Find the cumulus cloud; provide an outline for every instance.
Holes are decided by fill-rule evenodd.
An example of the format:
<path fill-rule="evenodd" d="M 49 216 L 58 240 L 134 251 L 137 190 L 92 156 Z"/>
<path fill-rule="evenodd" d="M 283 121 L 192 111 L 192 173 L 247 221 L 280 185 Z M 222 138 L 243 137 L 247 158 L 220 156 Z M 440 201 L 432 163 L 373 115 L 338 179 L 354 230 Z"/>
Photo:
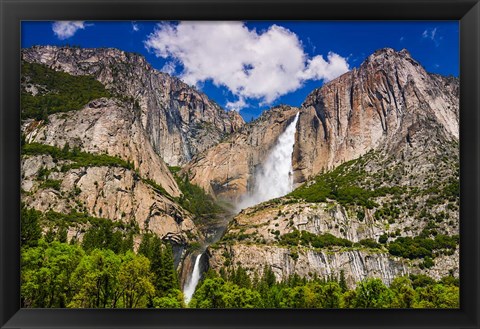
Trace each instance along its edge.
<path fill-rule="evenodd" d="M 298 89 L 307 80 L 331 80 L 350 69 L 346 59 L 332 52 L 328 53 L 326 60 L 320 55 L 308 59 L 302 44 L 296 34 L 283 27 L 273 25 L 265 31 L 250 30 L 241 22 L 181 22 L 177 24 L 167 23 L 158 24 L 153 32 L 145 39 L 145 46 L 159 57 L 173 59 L 183 67 L 179 77 L 192 86 L 210 79 L 217 86 L 225 86 L 238 100 L 227 102 L 227 108 L 238 110 L 247 105 L 247 99 L 257 99 L 265 104 L 269 104 L 281 96 Z"/>
<path fill-rule="evenodd" d="M 239 111 L 243 108 L 247 106 L 247 104 L 244 98 L 245 97 L 240 96 L 240 98 L 236 101 L 228 101 L 226 104 L 226 108 L 229 110 Z"/>
<path fill-rule="evenodd" d="M 55 35 L 61 40 L 67 39 L 71 37 L 80 29 L 85 29 L 86 25 L 84 21 L 57 21 L 52 24 L 52 29 Z"/>
<path fill-rule="evenodd" d="M 320 54 L 308 60 L 308 63 L 305 69 L 300 75 L 303 80 L 321 80 L 330 81 L 344 73 L 348 71 L 349 67 L 346 59 L 335 53 L 329 51 L 326 61 Z"/>

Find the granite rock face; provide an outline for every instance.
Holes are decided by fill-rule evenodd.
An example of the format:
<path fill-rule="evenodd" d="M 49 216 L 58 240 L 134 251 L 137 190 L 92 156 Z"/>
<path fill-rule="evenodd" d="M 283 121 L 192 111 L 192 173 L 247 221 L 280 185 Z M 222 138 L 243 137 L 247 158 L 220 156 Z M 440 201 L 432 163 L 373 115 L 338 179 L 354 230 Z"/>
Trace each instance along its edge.
<path fill-rule="evenodd" d="M 458 79 L 429 74 L 419 63 L 412 58 L 407 50 L 397 52 L 387 47 L 377 51 L 368 57 L 360 67 L 349 72 L 313 91 L 306 99 L 303 104 L 298 126 L 297 142 L 295 146 L 294 161 L 295 178 L 297 182 L 303 182 L 323 169 L 330 169 L 346 161 L 357 158 L 372 149 L 383 147 L 392 151 L 403 143 L 408 143 L 421 128 L 431 130 L 433 124 L 450 138 L 459 139 L 459 84 Z"/>
<path fill-rule="evenodd" d="M 298 186 L 323 170 L 332 169 L 342 163 L 357 158 L 371 150 L 381 148 L 388 152 L 395 152 L 402 148 L 402 144 L 414 143 L 415 135 L 420 134 L 420 130 L 426 129 L 428 134 L 437 128 L 445 138 L 458 140 L 459 130 L 459 84 L 457 79 L 427 73 L 405 50 L 398 52 L 386 47 L 369 56 L 362 65 L 315 90 L 307 97 L 300 109 L 285 106 L 268 110 L 257 120 L 253 121 L 221 143 L 194 158 L 187 166 L 195 182 L 216 195 L 235 201 L 252 186 L 252 174 L 257 166 L 266 156 L 295 113 L 300 111 L 293 156 L 294 182 Z"/>
<path fill-rule="evenodd" d="M 107 167 L 82 167 L 65 171 L 60 168 L 69 162 L 61 161 L 54 162 L 51 156 L 46 155 L 38 156 L 24 156 L 22 160 L 22 186 L 23 192 L 22 201 L 31 208 L 44 212 L 51 210 L 60 213 L 68 214 L 72 212 L 85 213 L 91 216 L 110 219 L 115 222 L 129 223 L 133 221 L 137 224 L 141 232 L 150 231 L 165 239 L 171 240 L 178 244 L 186 244 L 192 240 L 196 241 L 204 239 L 193 222 L 193 216 L 183 209 L 169 197 L 161 194 L 148 184 L 143 181 L 135 171 L 123 168 Z M 46 187 L 38 177 L 39 171 L 46 168 L 49 172 L 46 179 L 60 182 L 58 188 Z M 69 240 L 74 236 L 81 241 L 86 227 L 73 225 L 69 229 Z"/>
<path fill-rule="evenodd" d="M 22 50 L 22 59 L 28 62 L 43 64 L 53 69 L 66 72 L 73 75 L 92 75 L 116 95 L 135 100 L 140 108 L 139 119 L 156 153 L 160 155 L 167 164 L 174 166 L 185 164 L 195 155 L 218 143 L 221 139 L 243 126 L 244 122 L 240 115 L 236 112 L 227 112 L 206 96 L 194 88 L 187 85 L 178 79 L 154 69 L 142 56 L 110 48 L 100 48 L 92 49 L 46 46 L 36 46 Z"/>
<path fill-rule="evenodd" d="M 222 239 L 207 249 L 203 266 L 215 270 L 240 264 L 252 273 L 270 265 L 279 280 L 295 273 L 305 277 L 335 275 L 343 271 L 350 286 L 368 276 L 378 277 L 388 284 L 397 276 L 413 273 L 425 273 L 437 279 L 450 274 L 459 277 L 459 250 L 436 254 L 433 266 L 423 267 L 420 259 L 408 259 L 391 255 L 385 243 L 372 248 L 361 243 L 366 240 L 391 242 L 400 237 L 445 235 L 452 236 L 459 233 L 458 197 L 452 193 L 459 178 L 459 80 L 429 73 L 404 50 L 381 49 L 370 56 L 359 67 L 311 92 L 300 108 L 283 105 L 265 111 L 258 119 L 246 124 L 236 112 L 226 112 L 200 92 L 176 79 L 154 69 L 140 56 L 113 49 L 84 49 L 48 47 L 25 48 L 21 55 L 25 61 L 39 63 L 75 75 L 92 75 L 111 91 L 115 97 L 94 100 L 78 111 L 49 115 L 48 122 L 27 120 L 21 125 L 27 141 L 63 147 L 67 144 L 93 154 L 108 154 L 132 163 L 135 170 L 113 167 L 85 167 L 66 170 L 61 169 L 69 161 L 55 161 L 49 156 L 23 156 L 22 161 L 22 200 L 37 210 L 67 213 L 73 210 L 117 221 L 135 220 L 142 230 L 151 231 L 180 245 L 206 240 L 190 214 L 175 201 L 181 192 L 166 164 L 182 166 L 181 172 L 212 195 L 235 203 L 252 188 L 256 171 L 265 160 L 280 136 L 299 112 L 292 158 L 295 187 L 310 187 L 321 174 L 348 164 L 342 175 L 356 178 L 351 184 L 367 191 L 385 190 L 390 192 L 372 196 L 372 206 L 329 198 L 319 201 L 308 201 L 287 196 L 245 209 L 233 218 Z M 297 231 L 305 231 L 319 235 L 327 233 L 351 241 L 352 247 L 315 248 L 303 245 L 293 246 L 282 243 L 281 237 Z M 41 168 L 50 170 L 47 179 L 60 182 L 58 189 L 45 187 L 38 178 Z M 191 269 L 193 256 L 183 252 L 182 283 Z M 156 190 L 149 180 L 163 187 L 167 193 Z M 68 234 L 82 235 L 80 230 Z M 29 93 L 39 92 L 32 86 Z"/>
<path fill-rule="evenodd" d="M 257 119 L 247 124 L 242 128 L 215 146 L 198 155 L 183 168 L 184 172 L 188 173 L 192 182 L 200 186 L 219 198 L 235 202 L 252 187 L 254 175 L 257 168 L 267 157 L 271 148 L 275 145 L 279 136 L 292 121 L 299 109 L 294 107 L 286 106 L 279 106 L 266 111 Z"/>
<path fill-rule="evenodd" d="M 27 142 L 45 144 L 62 148 L 67 144 L 71 148 L 78 147 L 83 151 L 95 154 L 106 154 L 118 157 L 126 161 L 130 161 L 143 177 L 153 180 L 160 185 L 172 196 L 178 197 L 181 192 L 165 163 L 155 152 L 149 141 L 148 136 L 141 124 L 138 109 L 134 109 L 131 104 L 125 103 L 118 100 L 102 98 L 92 101 L 79 111 L 72 111 L 64 113 L 50 115 L 48 123 L 31 120 L 26 121 L 22 126 Z"/>
<path fill-rule="evenodd" d="M 261 272 L 265 265 L 273 269 L 278 279 L 283 279 L 295 273 L 305 277 L 335 275 L 343 271 L 350 287 L 361 279 L 371 276 L 380 278 L 388 285 L 395 276 L 410 274 L 426 274 L 436 279 L 449 275 L 459 276 L 459 250 L 440 251 L 435 256 L 432 266 L 424 267 L 421 259 L 407 259 L 390 254 L 386 243 L 401 237 L 426 237 L 433 239 L 438 234 L 454 236 L 459 234 L 459 197 L 457 193 L 459 177 L 459 120 L 458 79 L 429 74 L 404 50 L 397 52 L 391 49 L 382 49 L 369 56 L 361 66 L 326 84 L 309 95 L 300 109 L 293 156 L 294 178 L 297 186 L 308 187 L 315 184 L 317 178 L 343 166 L 339 173 L 346 185 L 341 187 L 347 189 L 353 186 L 364 191 L 386 191 L 370 196 L 372 202 L 368 207 L 353 199 L 348 201 L 332 198 L 311 202 L 289 196 L 266 202 L 242 211 L 233 219 L 223 239 L 209 248 L 211 269 L 218 269 L 228 264 L 235 267 L 239 264 L 251 273 Z M 318 235 L 328 234 L 350 241 L 354 247 L 339 247 L 315 248 L 303 245 L 289 245 L 281 237 L 302 230 Z M 369 192 L 349 191 L 363 197 Z M 311 195 L 319 192 L 311 190 Z"/>
<path fill-rule="evenodd" d="M 248 246 L 241 243 L 231 246 L 211 251 L 210 262 L 212 268 L 221 268 L 226 260 L 222 255 L 229 254 L 232 262 L 241 263 L 242 267 L 262 273 L 264 266 L 270 267 L 278 280 L 286 279 L 293 274 L 308 278 L 319 277 L 339 276 L 340 270 L 344 272 L 346 282 L 349 287 L 354 287 L 356 283 L 368 277 L 380 278 L 385 284 L 389 284 L 397 277 L 410 273 L 404 259 L 391 257 L 386 253 L 357 250 L 318 251 L 306 249 L 297 251 L 293 251 L 288 248 L 265 245 L 256 245 Z"/>

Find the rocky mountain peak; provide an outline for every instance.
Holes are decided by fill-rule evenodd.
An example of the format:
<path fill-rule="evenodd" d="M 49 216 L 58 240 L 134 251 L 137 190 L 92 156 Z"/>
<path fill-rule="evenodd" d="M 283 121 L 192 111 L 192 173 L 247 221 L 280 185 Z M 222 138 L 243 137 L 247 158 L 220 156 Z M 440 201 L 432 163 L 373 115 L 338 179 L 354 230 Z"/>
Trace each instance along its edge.
<path fill-rule="evenodd" d="M 409 51 L 405 48 L 404 48 L 399 51 L 396 50 L 390 47 L 384 47 L 386 48 L 382 48 L 378 49 L 371 54 L 367 59 L 368 60 L 376 57 L 383 56 L 388 59 L 388 56 L 409 57 L 411 58 L 411 55 Z"/>
<path fill-rule="evenodd" d="M 391 61 L 413 60 L 412 56 L 408 50 L 404 48 L 399 51 L 392 48 L 387 47 L 383 48 L 377 50 L 366 58 L 364 62 L 372 62 L 383 63 Z"/>
<path fill-rule="evenodd" d="M 381 147 L 393 149 L 406 142 L 407 137 L 436 125 L 446 139 L 458 139 L 459 130 L 458 101 L 458 79 L 429 74 L 418 62 L 413 59 L 407 50 L 396 51 L 390 48 L 385 48 L 377 51 L 368 57 L 360 66 L 315 90 L 307 97 L 303 105 L 299 125 L 304 128 L 299 130 L 296 154 L 298 155 L 297 170 L 297 181 L 303 181 L 311 175 L 349 160 L 357 158 L 369 150 Z"/>
<path fill-rule="evenodd" d="M 77 75 L 81 74 L 86 75 L 95 75 L 101 72 L 102 65 L 88 65 L 88 63 L 97 63 L 101 62 L 109 65 L 134 64 L 147 70 L 153 69 L 143 56 L 139 54 L 127 52 L 114 48 L 85 48 L 65 46 L 48 46 L 34 46 L 22 49 L 22 59 L 28 62 L 35 62 L 44 64 L 56 69 L 72 74 Z M 76 62 L 79 65 L 71 65 Z"/>
<path fill-rule="evenodd" d="M 280 104 L 266 110 L 256 119 L 250 122 L 247 126 L 257 125 L 261 122 L 273 122 L 280 123 L 291 118 L 292 116 L 292 108 L 293 110 L 296 108 L 286 105 Z"/>
<path fill-rule="evenodd" d="M 241 128 L 245 123 L 245 122 L 242 116 L 236 111 L 227 111 L 228 115 L 232 123 L 232 128 L 233 126 L 235 131 Z"/>
<path fill-rule="evenodd" d="M 239 113 L 227 112 L 204 94 L 186 84 L 179 79 L 168 75 L 153 68 L 147 62 L 143 56 L 111 48 L 97 48 L 93 49 L 72 47 L 37 46 L 22 50 L 22 59 L 28 62 L 42 64 L 59 71 L 63 71 L 73 75 L 92 75 L 116 95 L 122 98 L 128 98 L 136 101 L 140 108 L 140 120 L 156 153 L 160 155 L 169 165 L 182 165 L 189 161 L 193 156 L 216 144 L 228 135 L 243 126 L 244 122 Z"/>
<path fill-rule="evenodd" d="M 407 69 L 411 71 L 412 67 L 419 71 L 422 75 L 425 71 L 418 61 L 413 59 L 410 53 L 407 49 L 403 49 L 399 51 L 397 51 L 391 48 L 383 48 L 376 51 L 372 54 L 361 64 L 359 69 L 360 71 L 365 70 L 370 71 L 377 69 L 399 69 L 403 70 Z"/>

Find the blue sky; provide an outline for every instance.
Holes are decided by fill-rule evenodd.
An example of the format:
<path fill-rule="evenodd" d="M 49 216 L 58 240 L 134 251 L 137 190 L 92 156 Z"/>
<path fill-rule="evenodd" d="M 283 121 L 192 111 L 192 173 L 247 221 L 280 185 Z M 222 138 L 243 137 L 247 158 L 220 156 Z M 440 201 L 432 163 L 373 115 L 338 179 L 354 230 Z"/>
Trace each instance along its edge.
<path fill-rule="evenodd" d="M 133 22 L 125 21 L 121 22 L 22 22 L 22 48 L 34 45 L 77 45 L 83 47 L 111 47 L 142 54 L 154 67 L 179 77 L 190 85 L 195 85 L 222 106 L 229 109 L 238 110 L 247 121 L 259 115 L 264 109 L 280 104 L 299 106 L 311 91 L 346 71 L 359 66 L 365 58 L 379 48 L 389 47 L 399 50 L 406 48 L 429 72 L 458 76 L 459 70 L 459 25 L 457 21 L 370 22 L 326 21 L 318 22 L 284 21 L 212 23 L 184 22 Z"/>

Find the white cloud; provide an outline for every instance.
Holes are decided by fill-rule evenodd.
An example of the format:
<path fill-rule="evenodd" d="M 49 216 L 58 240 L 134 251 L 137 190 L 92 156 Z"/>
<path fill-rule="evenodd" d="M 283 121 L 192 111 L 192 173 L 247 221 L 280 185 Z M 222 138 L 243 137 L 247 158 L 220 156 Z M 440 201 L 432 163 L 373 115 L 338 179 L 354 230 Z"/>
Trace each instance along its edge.
<path fill-rule="evenodd" d="M 176 66 L 174 62 L 170 61 L 170 62 L 165 63 L 161 70 L 161 71 L 166 73 L 170 75 L 172 75 L 174 74 L 176 70 Z"/>
<path fill-rule="evenodd" d="M 67 39 L 71 37 L 80 29 L 85 29 L 86 25 L 84 21 L 57 21 L 52 24 L 52 29 L 55 35 L 61 40 Z"/>
<path fill-rule="evenodd" d="M 139 31 L 140 27 L 139 29 L 139 25 L 134 22 L 132 22 L 132 30 L 135 32 Z"/>
<path fill-rule="evenodd" d="M 429 39 L 433 41 L 434 42 L 436 47 L 438 47 L 440 43 L 440 39 L 441 41 L 443 38 L 444 37 L 439 37 L 437 32 L 437 28 L 432 28 L 434 29 L 427 29 L 422 33 L 422 37 L 425 39 Z"/>
<path fill-rule="evenodd" d="M 236 101 L 228 101 L 225 107 L 229 110 L 239 111 L 243 108 L 244 108 L 248 105 L 243 97 L 241 97 Z"/>
<path fill-rule="evenodd" d="M 303 80 L 321 80 L 330 81 L 344 73 L 348 71 L 349 68 L 346 59 L 335 53 L 329 51 L 326 62 L 322 55 L 318 55 L 309 60 L 305 70 L 300 75 Z"/>
<path fill-rule="evenodd" d="M 246 99 L 256 99 L 268 105 L 281 96 L 298 89 L 307 80 L 331 80 L 349 69 L 346 59 L 332 52 L 328 53 L 326 61 L 321 55 L 309 58 L 296 34 L 280 26 L 273 25 L 266 31 L 249 30 L 242 22 L 181 22 L 177 24 L 160 23 L 145 41 L 145 46 L 159 57 L 173 59 L 183 67 L 180 78 L 190 85 L 210 80 L 217 86 L 224 86 L 236 96 L 239 100 L 226 103 L 228 108 L 239 110 L 247 105 Z"/>

